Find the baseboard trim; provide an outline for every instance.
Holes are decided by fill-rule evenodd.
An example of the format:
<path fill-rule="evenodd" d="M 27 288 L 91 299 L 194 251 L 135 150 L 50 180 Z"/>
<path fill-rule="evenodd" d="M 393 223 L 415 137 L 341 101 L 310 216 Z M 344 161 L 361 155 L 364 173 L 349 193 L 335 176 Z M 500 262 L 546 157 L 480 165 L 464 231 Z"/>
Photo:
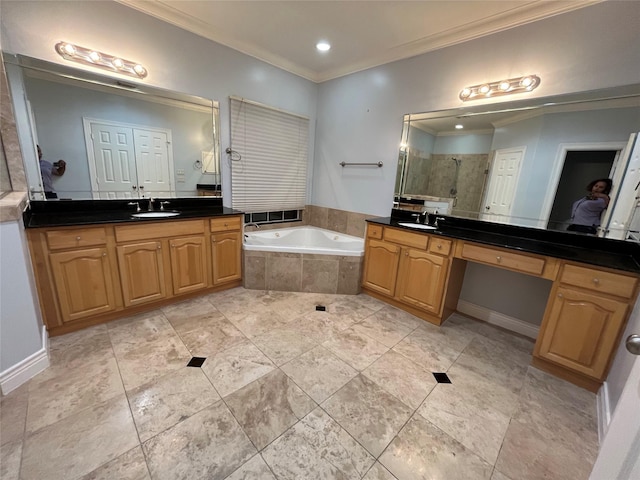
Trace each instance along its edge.
<path fill-rule="evenodd" d="M 485 307 L 468 302 L 464 300 L 458 300 L 457 309 L 459 312 L 489 323 L 534 339 L 536 339 L 538 335 L 540 327 L 516 318 L 508 316 Z"/>
<path fill-rule="evenodd" d="M 48 353 L 48 334 L 46 328 L 43 326 L 42 341 L 42 348 L 22 361 L 15 365 L 0 373 L 0 389 L 2 395 L 6 395 L 20 386 L 25 383 L 39 373 L 45 370 L 50 365 Z"/>
<path fill-rule="evenodd" d="M 602 444 L 608 430 L 611 419 L 610 403 L 608 389 L 608 383 L 604 381 L 596 396 L 597 417 L 598 435 L 599 443 Z"/>

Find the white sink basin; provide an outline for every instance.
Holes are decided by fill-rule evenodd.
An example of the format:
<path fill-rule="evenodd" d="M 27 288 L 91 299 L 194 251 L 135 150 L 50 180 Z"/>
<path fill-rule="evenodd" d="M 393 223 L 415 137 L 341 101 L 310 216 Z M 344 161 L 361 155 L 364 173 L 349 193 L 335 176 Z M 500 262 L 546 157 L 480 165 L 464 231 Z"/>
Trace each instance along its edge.
<path fill-rule="evenodd" d="M 154 211 L 150 212 L 141 212 L 132 214 L 132 217 L 139 218 L 163 218 L 176 216 L 180 214 L 179 212 L 169 211 Z"/>
<path fill-rule="evenodd" d="M 437 227 L 423 224 L 406 222 L 399 222 L 398 225 L 402 226 L 407 227 L 424 230 L 433 230 L 437 229 Z"/>

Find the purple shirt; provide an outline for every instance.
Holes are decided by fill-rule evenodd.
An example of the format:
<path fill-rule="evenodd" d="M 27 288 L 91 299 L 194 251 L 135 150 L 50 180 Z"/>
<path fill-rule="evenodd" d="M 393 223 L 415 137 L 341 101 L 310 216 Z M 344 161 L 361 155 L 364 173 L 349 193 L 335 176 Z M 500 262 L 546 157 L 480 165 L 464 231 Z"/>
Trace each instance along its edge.
<path fill-rule="evenodd" d="M 600 226 L 600 219 L 602 212 L 606 207 L 605 199 L 601 198 L 597 198 L 593 200 L 588 199 L 586 196 L 574 202 L 572 209 L 571 224 L 591 226 Z"/>
<path fill-rule="evenodd" d="M 43 189 L 46 192 L 53 192 L 54 190 L 52 184 L 52 172 L 54 168 L 52 163 L 42 159 L 39 160 L 42 179 Z"/>

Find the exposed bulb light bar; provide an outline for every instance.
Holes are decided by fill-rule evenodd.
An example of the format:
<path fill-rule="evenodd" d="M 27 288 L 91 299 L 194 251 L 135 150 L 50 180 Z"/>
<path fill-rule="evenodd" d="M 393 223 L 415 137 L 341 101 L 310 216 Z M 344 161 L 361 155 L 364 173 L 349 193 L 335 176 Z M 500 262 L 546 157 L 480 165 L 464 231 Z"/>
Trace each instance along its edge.
<path fill-rule="evenodd" d="M 87 48 L 65 42 L 60 42 L 55 45 L 56 52 L 67 60 L 73 61 L 84 64 L 139 78 L 145 78 L 148 73 L 145 67 L 138 63 L 117 57 Z"/>
<path fill-rule="evenodd" d="M 526 76 L 514 78 L 467 87 L 461 90 L 458 97 L 463 101 L 466 101 L 518 93 L 528 92 L 534 90 L 540 83 L 540 78 L 535 75 L 528 75 Z"/>

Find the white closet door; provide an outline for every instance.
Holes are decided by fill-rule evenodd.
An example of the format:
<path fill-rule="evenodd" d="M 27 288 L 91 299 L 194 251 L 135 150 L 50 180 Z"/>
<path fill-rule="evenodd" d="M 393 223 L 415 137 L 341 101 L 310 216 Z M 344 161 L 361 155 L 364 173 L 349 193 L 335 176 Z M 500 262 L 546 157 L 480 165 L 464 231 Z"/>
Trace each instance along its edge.
<path fill-rule="evenodd" d="M 520 174 L 521 166 L 525 151 L 525 147 L 500 150 L 496 151 L 491 171 L 489 182 L 485 199 L 484 210 L 481 216 L 482 220 L 505 223 L 510 221 L 509 217 L 511 213 L 513 201 Z"/>
<path fill-rule="evenodd" d="M 156 131 L 144 129 L 133 129 L 133 133 L 136 156 L 136 160 L 138 181 L 138 187 L 141 196 L 149 197 L 154 196 L 164 197 L 171 196 L 172 187 L 171 182 L 169 155 L 169 141 L 166 133 L 161 131 Z"/>
<path fill-rule="evenodd" d="M 99 199 L 115 199 L 138 198 L 137 190 L 138 182 L 136 170 L 136 163 L 132 129 L 118 126 L 95 123 L 91 123 L 91 135 L 95 168 L 94 177 L 92 181 L 94 192 Z"/>

